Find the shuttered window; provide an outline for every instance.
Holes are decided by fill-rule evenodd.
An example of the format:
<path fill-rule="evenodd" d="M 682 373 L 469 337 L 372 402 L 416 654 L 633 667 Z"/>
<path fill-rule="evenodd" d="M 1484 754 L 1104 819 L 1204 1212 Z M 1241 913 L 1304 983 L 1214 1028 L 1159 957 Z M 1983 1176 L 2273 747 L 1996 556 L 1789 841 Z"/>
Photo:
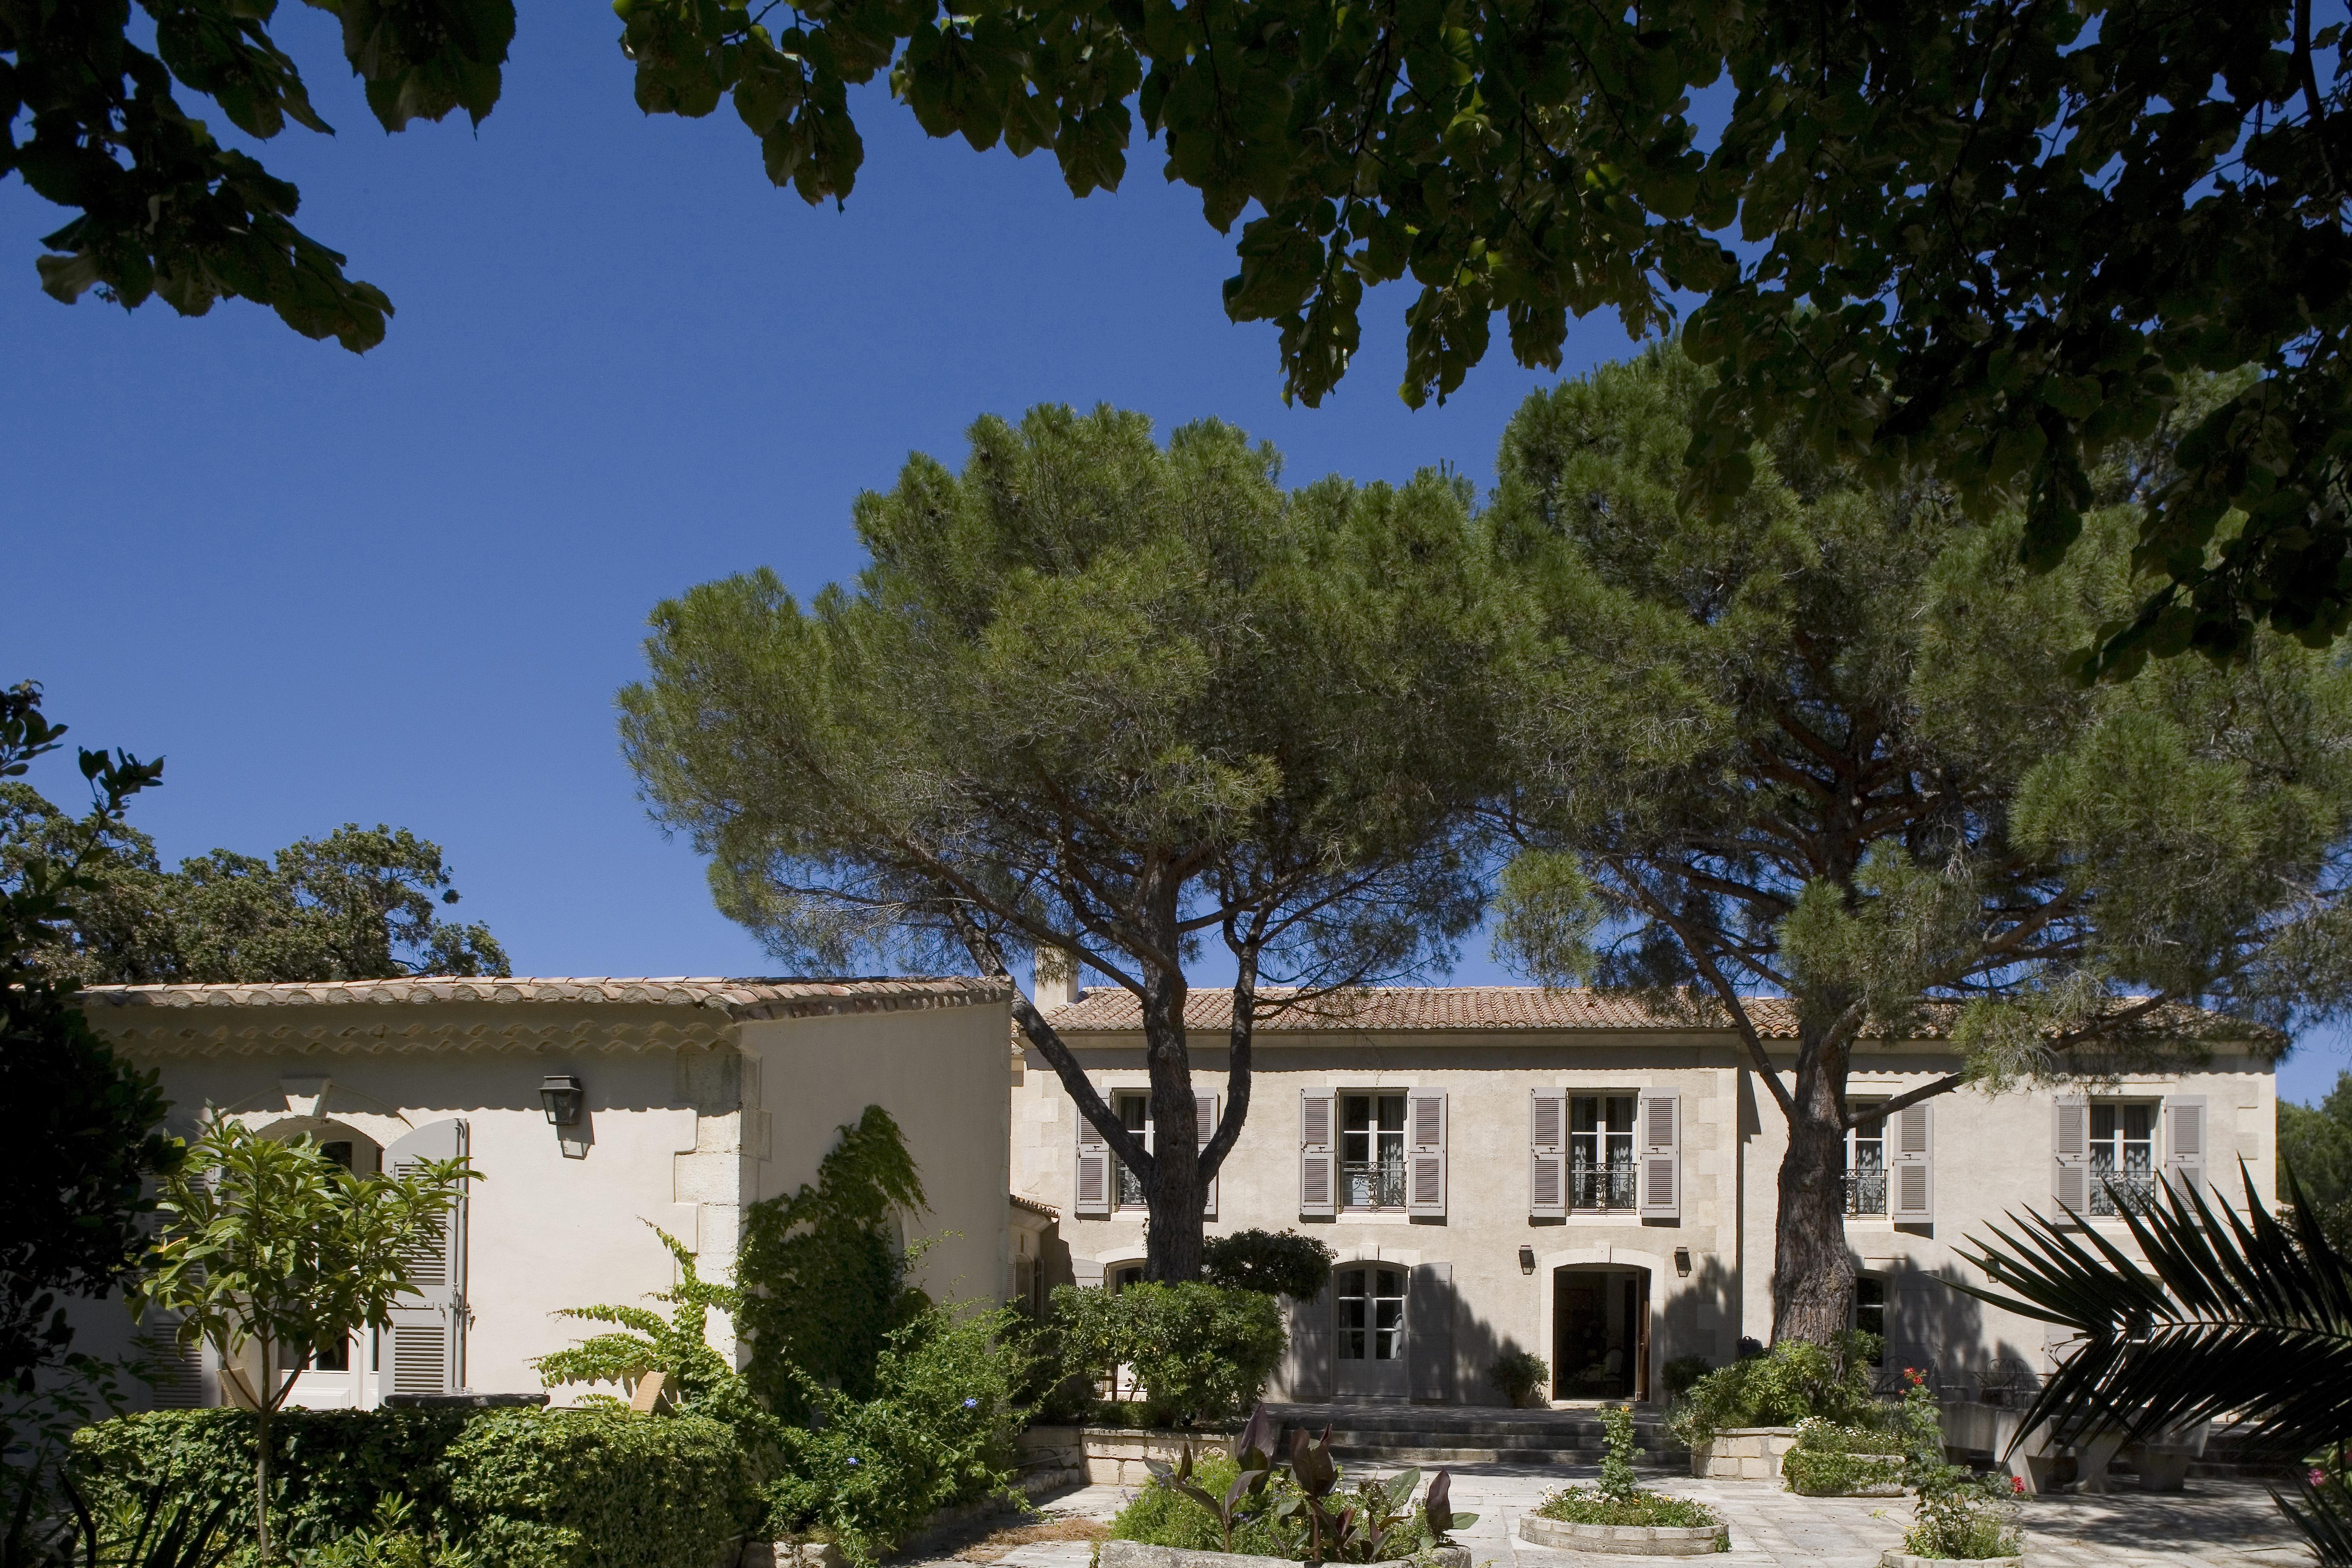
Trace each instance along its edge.
<path fill-rule="evenodd" d="M 1934 1215 L 1933 1107 L 1928 1103 L 1910 1105 L 1895 1114 L 1891 1130 L 1895 1145 L 1890 1168 L 1890 1213 L 1897 1224 L 1931 1224 Z"/>
<path fill-rule="evenodd" d="M 1566 1138 L 1567 1098 L 1564 1089 L 1539 1088 L 1531 1090 L 1529 1181 L 1529 1214 L 1534 1218 L 1562 1218 L 1567 1213 Z"/>
<path fill-rule="evenodd" d="M 464 1357 L 467 1202 L 462 1194 L 446 1212 L 432 1243 L 403 1257 L 413 1289 L 397 1299 L 390 1313 L 386 1391 L 394 1394 L 434 1394 L 454 1392 L 464 1386 Z M 383 1153 L 383 1167 L 396 1175 L 408 1174 L 423 1163 L 464 1157 L 468 1144 L 467 1123 L 450 1119 L 421 1126 L 398 1139 Z"/>
<path fill-rule="evenodd" d="M 2062 1210 L 2079 1215 L 2089 1213 L 2089 1106 L 2086 1098 L 2062 1095 L 2054 1101 L 2053 1131 L 2053 1200 Z"/>
<path fill-rule="evenodd" d="M 1077 1115 L 1075 1184 L 1073 1212 L 1080 1217 L 1107 1217 L 1112 1210 L 1112 1157 L 1100 1131 L 1083 1112 Z"/>
<path fill-rule="evenodd" d="M 1671 1089 L 1647 1089 L 1640 1097 L 1637 1116 L 1637 1182 L 1638 1213 L 1643 1218 L 1680 1218 L 1682 1179 L 1681 1161 L 1682 1121 L 1678 1091 Z"/>
<path fill-rule="evenodd" d="M 2166 1180 L 2183 1194 L 2201 1189 L 2206 1181 L 2208 1131 L 2207 1101 L 2201 1097 L 2169 1097 L 2163 1103 Z"/>
<path fill-rule="evenodd" d="M 1198 1146 L 1203 1150 L 1213 1136 L 1217 1126 L 1221 1097 L 1215 1092 L 1195 1094 L 1196 1129 Z M 1206 1183 L 1204 1190 L 1204 1217 L 1214 1219 L 1218 1205 L 1218 1183 L 1213 1179 Z"/>
<path fill-rule="evenodd" d="M 1408 1093 L 1408 1189 L 1405 1206 L 1409 1214 L 1426 1216 L 1443 1215 L 1446 1211 L 1447 1163 L 1446 1143 L 1447 1096 L 1444 1090 L 1416 1089 Z"/>
<path fill-rule="evenodd" d="M 1306 1216 L 1332 1216 L 1338 1213 L 1339 1183 L 1336 1142 L 1338 1112 L 1336 1093 L 1325 1088 L 1301 1090 L 1299 1122 L 1299 1213 Z"/>

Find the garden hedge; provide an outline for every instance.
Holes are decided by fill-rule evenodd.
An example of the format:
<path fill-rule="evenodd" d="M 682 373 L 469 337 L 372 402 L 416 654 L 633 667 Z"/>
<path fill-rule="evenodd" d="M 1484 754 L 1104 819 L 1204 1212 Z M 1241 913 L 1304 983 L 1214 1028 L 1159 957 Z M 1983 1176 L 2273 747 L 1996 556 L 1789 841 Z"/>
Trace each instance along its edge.
<path fill-rule="evenodd" d="M 277 1531 L 296 1547 L 323 1541 L 366 1523 L 381 1493 L 397 1493 L 504 1568 L 708 1568 L 756 1509 L 751 1470 L 730 1427 L 698 1416 L 648 1416 L 603 1410 L 283 1412 L 272 1424 L 272 1510 Z M 177 1492 L 231 1497 L 239 1527 L 249 1530 L 254 1438 L 252 1416 L 227 1409 L 121 1416 L 77 1433 L 74 1466 L 87 1493 L 100 1504 L 167 1479 Z"/>

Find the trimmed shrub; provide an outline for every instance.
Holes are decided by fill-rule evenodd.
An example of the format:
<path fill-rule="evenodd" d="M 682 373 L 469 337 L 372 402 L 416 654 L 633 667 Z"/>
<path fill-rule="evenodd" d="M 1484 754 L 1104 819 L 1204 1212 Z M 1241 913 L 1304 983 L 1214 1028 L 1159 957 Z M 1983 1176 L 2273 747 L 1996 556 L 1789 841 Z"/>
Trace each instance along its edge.
<path fill-rule="evenodd" d="M 1061 1287 L 1055 1291 L 1055 1327 L 1068 1371 L 1092 1378 L 1118 1363 L 1128 1363 L 1144 1391 L 1147 1425 L 1188 1425 L 1234 1418 L 1257 1402 L 1284 1350 L 1285 1333 L 1276 1299 L 1258 1292 L 1189 1283 L 1133 1285 L 1114 1296 L 1097 1289 Z"/>
<path fill-rule="evenodd" d="M 1782 1472 L 1788 1489 L 1806 1496 L 1843 1496 L 1858 1494 L 1867 1488 L 1900 1488 L 1907 1466 L 1900 1457 L 1842 1451 L 1811 1451 L 1797 1449 L 1782 1457 Z"/>
<path fill-rule="evenodd" d="M 1672 1358 L 1664 1364 L 1660 1375 L 1662 1384 L 1670 1397 L 1683 1395 L 1712 1370 L 1712 1363 L 1704 1356 L 1691 1354 Z"/>
<path fill-rule="evenodd" d="M 1672 1417 L 1676 1436 L 1694 1446 L 1709 1440 L 1717 1430 L 1762 1426 L 1792 1426 L 1812 1415 L 1847 1424 L 1868 1424 L 1878 1419 L 1879 1405 L 1870 1386 L 1870 1365 L 1880 1351 L 1877 1335 L 1847 1330 L 1832 1348 L 1795 1340 L 1780 1341 L 1761 1355 L 1741 1358 L 1696 1380 Z"/>
<path fill-rule="evenodd" d="M 486 1561 L 517 1568 L 707 1568 L 751 1520 L 755 1504 L 751 1475 L 731 1427 L 701 1416 L 648 1417 L 618 1409 L 489 1411 L 471 1423 L 444 1455 L 443 1470 L 458 1536 Z"/>
<path fill-rule="evenodd" d="M 1203 1249 L 1202 1276 L 1208 1283 L 1226 1289 L 1253 1290 L 1263 1294 L 1285 1296 L 1300 1302 L 1313 1302 L 1328 1285 L 1337 1254 L 1322 1240 L 1286 1229 L 1278 1233 L 1253 1227 L 1206 1240 Z"/>
<path fill-rule="evenodd" d="M 1549 1377 L 1549 1367 L 1544 1359 L 1528 1352 L 1516 1351 L 1500 1354 L 1488 1371 L 1489 1383 L 1515 1406 L 1539 1389 Z"/>
<path fill-rule="evenodd" d="M 320 1546 L 373 1527 L 383 1497 L 403 1499 L 419 1518 L 475 1546 L 485 1560 L 520 1568 L 706 1568 L 752 1514 L 751 1480 L 731 1430 L 698 1416 L 647 1417 L 620 1411 L 288 1411 L 272 1423 L 272 1512 L 284 1541 L 294 1550 Z M 73 1468 L 88 1496 L 100 1508 L 132 1500 L 166 1479 L 182 1496 L 230 1499 L 235 1528 L 249 1531 L 255 1422 L 247 1412 L 213 1409 L 121 1416 L 75 1434 Z"/>

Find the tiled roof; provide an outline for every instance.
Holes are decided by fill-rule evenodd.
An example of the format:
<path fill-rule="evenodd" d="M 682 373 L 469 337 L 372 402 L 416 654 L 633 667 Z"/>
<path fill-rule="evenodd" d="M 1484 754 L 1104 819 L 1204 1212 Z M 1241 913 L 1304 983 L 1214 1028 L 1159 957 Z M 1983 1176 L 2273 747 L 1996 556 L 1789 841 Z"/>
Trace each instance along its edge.
<path fill-rule="evenodd" d="M 1531 1030 L 1713 1030 L 1729 1026 L 1720 1015 L 1696 1005 L 1687 1012 L 1647 1005 L 1629 993 L 1562 988 L 1475 986 L 1369 988 L 1327 994 L 1258 1018 L 1256 1033 L 1363 1032 L 1489 1032 Z M 1140 1032 L 1141 1005 L 1132 993 L 1118 986 L 1089 988 L 1078 1001 L 1048 1015 L 1055 1028 L 1063 1033 Z M 1224 1031 L 1232 1025 L 1232 992 L 1202 988 L 1189 996 L 1185 1020 L 1192 1030 Z M 1767 1037 L 1796 1037 L 1794 1012 L 1783 999 L 1750 999 L 1749 1015 Z M 1282 1000 L 1294 994 L 1287 988 L 1262 987 L 1260 1003 Z"/>
<path fill-rule="evenodd" d="M 1006 984 L 971 976 L 835 979 L 690 977 L 532 977 L 490 978 L 415 976 L 352 982 L 90 986 L 77 993 L 86 1008 L 209 1009 L 375 1005 L 412 1006 L 465 1003 L 648 1005 L 715 1008 L 736 1019 L 761 1019 L 961 1006 L 1006 1001 L 1011 991 Z"/>
<path fill-rule="evenodd" d="M 1059 1211 L 1051 1205 L 1018 1194 L 1011 1194 L 1010 1198 L 1012 1207 L 1049 1218 L 1059 1218 Z"/>
<path fill-rule="evenodd" d="M 1648 1002 L 1630 992 L 1574 988 L 1475 986 L 1368 988 L 1324 995 L 1258 1018 L 1256 1035 L 1394 1032 L 1653 1031 L 1728 1033 L 1731 1022 L 1709 998 L 1694 995 L 1686 1005 Z M 1057 1033 L 1140 1033 L 1141 1003 L 1123 987 L 1097 987 L 1047 1016 Z M 2182 1005 L 2172 1005 L 2138 1022 L 2129 1033 L 2260 1037 L 2260 1028 Z M 1187 997 L 1187 1029 L 1221 1034 L 1232 1026 L 1231 990 L 1202 988 Z M 1751 1021 L 1765 1039 L 1795 1039 L 1798 1036 L 1795 1009 L 1784 997 L 1748 997 L 1745 1005 Z M 1945 1037 L 1958 1009 L 1950 1004 L 1926 1006 L 1901 1037 L 1918 1040 Z M 1287 988 L 1263 987 L 1260 1003 L 1291 996 Z"/>

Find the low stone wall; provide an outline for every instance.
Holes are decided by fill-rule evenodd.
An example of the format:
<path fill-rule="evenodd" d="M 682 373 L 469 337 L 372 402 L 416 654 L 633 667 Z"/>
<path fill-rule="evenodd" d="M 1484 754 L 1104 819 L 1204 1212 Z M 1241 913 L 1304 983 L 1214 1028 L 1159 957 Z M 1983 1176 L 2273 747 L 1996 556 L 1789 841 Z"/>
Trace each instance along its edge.
<path fill-rule="evenodd" d="M 1106 1540 L 1098 1545 L 1097 1568 L 1268 1568 L 1268 1564 L 1287 1560 L 1211 1552 L 1181 1550 L 1119 1540 Z M 1433 1556 L 1441 1568 L 1472 1568 L 1473 1559 L 1469 1550 L 1457 1544 L 1436 1548 Z M 1410 1568 L 1412 1559 L 1401 1559 L 1372 1564 L 1368 1568 Z"/>
<path fill-rule="evenodd" d="M 1090 1483 L 1140 1486 L 1151 1479 L 1145 1459 L 1174 1465 L 1189 1443 L 1197 1463 L 1213 1454 L 1223 1454 L 1230 1445 L 1231 1434 L 1214 1430 L 1173 1431 L 1066 1426 L 1034 1426 L 1019 1436 L 1020 1465 L 1025 1486 L 1032 1477 L 1060 1476 Z"/>
<path fill-rule="evenodd" d="M 1796 1427 L 1759 1427 L 1718 1430 L 1709 1441 L 1695 1446 L 1692 1451 L 1692 1473 L 1695 1478 L 1724 1479 L 1769 1479 L 1780 1477 L 1782 1458 L 1795 1447 Z"/>
<path fill-rule="evenodd" d="M 846 1561 L 839 1547 L 830 1542 L 815 1543 L 751 1542 L 743 1546 L 739 1562 L 740 1568 L 846 1568 Z"/>
<path fill-rule="evenodd" d="M 1642 1526 L 1608 1526 L 1558 1521 L 1529 1512 L 1520 1517 L 1519 1536 L 1533 1544 L 1554 1549 L 1620 1555 L 1691 1557 L 1711 1555 L 1728 1547 L 1727 1527 L 1720 1525 L 1689 1527 Z"/>
<path fill-rule="evenodd" d="M 1881 1568 L 1953 1568 L 1952 1560 L 1916 1557 L 1890 1549 L 1882 1553 Z M 1967 1564 L 1967 1568 L 2022 1568 L 2024 1559 L 2021 1556 L 1973 1560 Z"/>

